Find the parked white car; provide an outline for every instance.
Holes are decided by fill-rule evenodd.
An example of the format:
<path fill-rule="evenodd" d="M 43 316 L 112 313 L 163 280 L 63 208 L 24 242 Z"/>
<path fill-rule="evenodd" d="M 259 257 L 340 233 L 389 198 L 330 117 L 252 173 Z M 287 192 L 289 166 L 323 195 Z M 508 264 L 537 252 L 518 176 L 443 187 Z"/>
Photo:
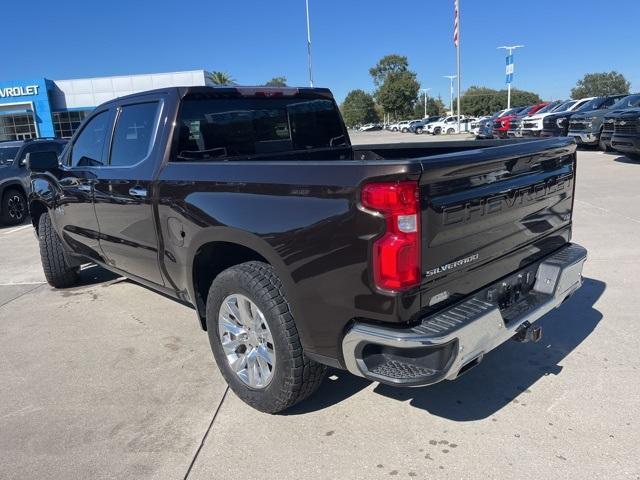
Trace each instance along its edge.
<path fill-rule="evenodd" d="M 442 133 L 455 133 L 457 125 L 457 116 L 448 116 L 443 119 L 437 122 L 427 124 L 426 129 L 427 133 L 438 135 Z M 461 122 L 467 117 L 461 116 Z"/>
<path fill-rule="evenodd" d="M 472 124 L 478 120 L 474 117 L 468 117 L 460 119 L 460 131 L 458 131 L 458 123 L 456 120 L 451 126 L 447 126 L 447 127 L 444 133 L 448 134 L 463 133 L 467 133 L 472 131 Z"/>

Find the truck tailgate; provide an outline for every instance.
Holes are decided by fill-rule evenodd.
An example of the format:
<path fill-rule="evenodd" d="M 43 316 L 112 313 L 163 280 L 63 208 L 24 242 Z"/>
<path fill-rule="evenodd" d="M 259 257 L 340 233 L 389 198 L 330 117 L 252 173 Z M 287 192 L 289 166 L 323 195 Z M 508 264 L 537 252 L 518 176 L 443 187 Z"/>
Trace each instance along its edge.
<path fill-rule="evenodd" d="M 421 303 L 423 307 L 439 308 L 547 255 L 570 241 L 574 190 L 575 160 L 575 143 L 567 138 L 556 138 L 435 156 L 422 159 L 423 169 L 420 181 L 422 245 L 422 264 Z"/>

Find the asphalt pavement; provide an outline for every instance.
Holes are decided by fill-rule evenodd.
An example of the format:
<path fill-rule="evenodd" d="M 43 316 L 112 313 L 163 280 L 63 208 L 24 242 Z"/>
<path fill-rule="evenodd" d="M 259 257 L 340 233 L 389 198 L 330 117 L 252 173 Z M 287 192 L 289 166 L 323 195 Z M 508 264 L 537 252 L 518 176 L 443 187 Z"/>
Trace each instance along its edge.
<path fill-rule="evenodd" d="M 589 249 L 584 286 L 568 301 L 544 320 L 544 338 L 539 344 L 506 343 L 486 356 L 483 363 L 458 380 L 418 389 L 396 389 L 369 382 L 341 371 L 331 371 L 316 396 L 283 414 L 272 416 L 253 411 L 228 390 L 213 361 L 206 336 L 200 329 L 193 310 L 94 266 L 83 268 L 81 286 L 58 291 L 45 284 L 32 227 L 0 227 L 0 479 L 132 478 L 175 479 L 297 478 L 350 479 L 397 478 L 640 479 L 640 371 L 638 315 L 640 311 L 640 203 L 638 199 L 640 165 L 615 154 L 580 151 L 573 240 Z M 415 138 L 411 135 L 385 133 L 355 134 L 355 141 L 360 143 Z"/>

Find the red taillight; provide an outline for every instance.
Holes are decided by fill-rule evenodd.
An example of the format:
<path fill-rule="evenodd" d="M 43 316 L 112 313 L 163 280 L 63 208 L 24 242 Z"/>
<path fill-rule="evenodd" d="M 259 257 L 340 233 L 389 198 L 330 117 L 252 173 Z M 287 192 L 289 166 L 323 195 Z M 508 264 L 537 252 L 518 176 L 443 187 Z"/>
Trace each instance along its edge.
<path fill-rule="evenodd" d="M 386 230 L 383 236 L 376 240 L 373 247 L 373 263 L 374 279 L 376 286 L 384 290 L 398 291 L 410 288 L 420 283 L 420 227 L 419 223 L 420 211 L 417 181 L 372 183 L 364 186 L 362 190 L 361 202 L 364 207 L 378 212 L 384 216 L 386 221 Z"/>

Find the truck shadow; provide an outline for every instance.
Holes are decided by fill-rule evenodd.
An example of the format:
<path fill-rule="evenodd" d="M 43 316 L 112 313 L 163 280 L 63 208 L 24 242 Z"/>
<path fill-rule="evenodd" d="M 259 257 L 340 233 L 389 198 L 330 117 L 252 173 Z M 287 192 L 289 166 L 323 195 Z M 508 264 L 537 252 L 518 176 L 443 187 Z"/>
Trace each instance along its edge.
<path fill-rule="evenodd" d="M 100 266 L 93 264 L 86 264 L 81 267 L 80 276 L 78 283 L 74 288 L 84 287 L 111 282 L 117 279 L 125 280 L 126 279 Z"/>
<path fill-rule="evenodd" d="M 487 354 L 479 365 L 455 381 L 444 381 L 430 387 L 418 388 L 396 388 L 379 384 L 372 391 L 387 398 L 404 402 L 437 416 L 456 421 L 472 421 L 489 417 L 511 402 L 527 407 L 526 395 L 538 380 L 544 376 L 560 374 L 563 368 L 558 364 L 590 335 L 603 317 L 593 306 L 606 289 L 606 284 L 598 280 L 585 278 L 583 285 L 568 302 L 546 316 L 542 321 L 544 336 L 538 344 L 525 344 L 509 341 Z M 318 393 L 312 398 L 289 410 L 284 414 L 301 414 L 325 408 L 352 396 L 372 383 L 344 372 L 332 372 Z"/>
<path fill-rule="evenodd" d="M 637 165 L 640 164 L 640 161 L 631 159 L 626 156 L 618 156 L 613 160 L 620 163 L 633 164 Z"/>
<path fill-rule="evenodd" d="M 29 217 L 22 222 L 18 224 L 14 225 L 8 225 L 0 222 L 0 233 L 5 233 L 18 228 L 23 227 L 30 226 L 31 224 Z"/>

